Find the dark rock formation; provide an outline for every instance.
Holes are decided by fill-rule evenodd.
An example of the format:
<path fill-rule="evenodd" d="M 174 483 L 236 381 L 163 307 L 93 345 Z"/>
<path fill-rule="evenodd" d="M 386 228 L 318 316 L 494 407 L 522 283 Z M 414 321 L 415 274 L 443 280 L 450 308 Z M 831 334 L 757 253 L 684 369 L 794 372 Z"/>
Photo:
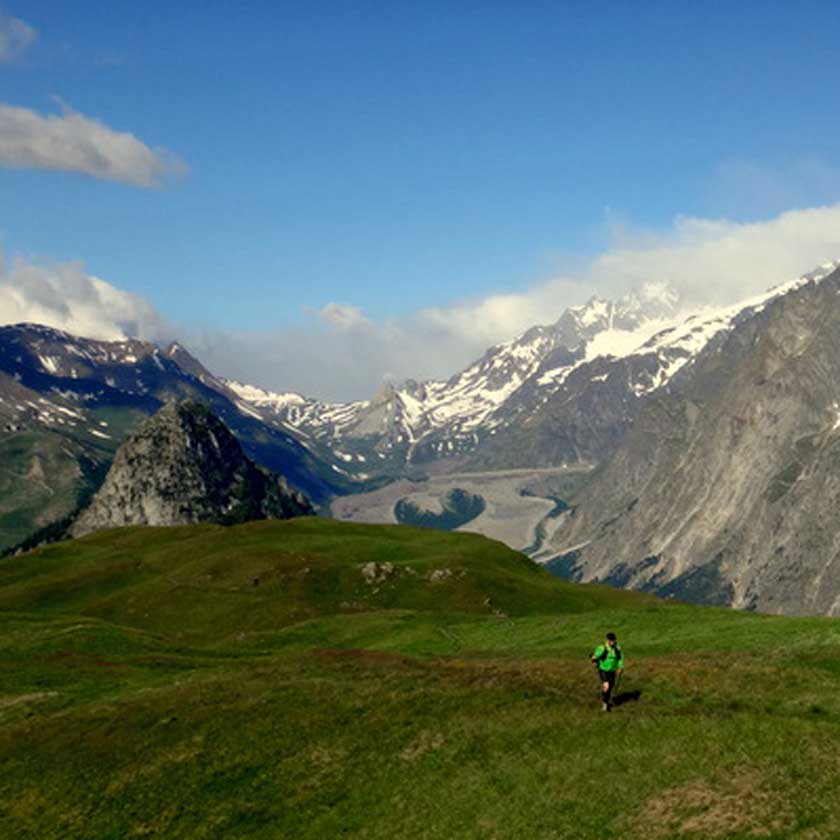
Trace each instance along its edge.
<path fill-rule="evenodd" d="M 245 455 L 240 444 L 224 423 L 202 404 L 190 401 L 168 403 L 120 447 L 103 485 L 88 508 L 84 510 L 69 531 L 76 537 L 101 529 L 130 525 L 173 525 L 203 523 L 233 524 L 257 519 L 282 518 L 311 514 L 313 510 L 306 497 L 290 491 L 284 480 L 259 467 Z"/>

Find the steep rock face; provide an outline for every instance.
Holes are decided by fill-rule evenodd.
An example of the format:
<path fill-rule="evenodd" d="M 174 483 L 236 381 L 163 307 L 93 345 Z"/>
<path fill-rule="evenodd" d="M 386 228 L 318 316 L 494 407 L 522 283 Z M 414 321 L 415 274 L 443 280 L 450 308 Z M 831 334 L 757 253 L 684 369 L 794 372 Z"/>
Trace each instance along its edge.
<path fill-rule="evenodd" d="M 213 522 L 228 524 L 266 518 L 288 518 L 312 513 L 312 507 L 301 494 L 290 492 L 284 480 L 260 468 L 245 455 L 238 441 L 224 424 L 202 404 L 184 401 L 168 403 L 120 447 L 104 483 L 87 509 L 83 511 L 69 531 L 75 538 L 100 529 L 130 525 L 171 525 Z"/>
<path fill-rule="evenodd" d="M 600 580 L 700 602 L 726 604 L 772 612 L 840 615 L 840 531 L 836 516 L 840 495 L 840 270 L 819 281 L 805 282 L 744 318 L 719 341 L 713 342 L 644 408 L 614 457 L 599 471 L 576 501 L 576 509 L 553 539 L 560 556 L 553 562 L 573 578 Z"/>
<path fill-rule="evenodd" d="M 538 467 L 565 464 L 597 464 L 610 456 L 621 442 L 636 416 L 645 394 L 637 394 L 633 387 L 650 371 L 660 369 L 655 357 L 639 355 L 628 358 L 598 357 L 582 364 L 575 360 L 565 363 L 563 379 L 551 390 L 543 376 L 533 376 L 494 416 L 498 423 L 469 460 L 469 467 L 486 469 Z M 555 353 L 546 365 L 557 365 L 558 358 Z"/>

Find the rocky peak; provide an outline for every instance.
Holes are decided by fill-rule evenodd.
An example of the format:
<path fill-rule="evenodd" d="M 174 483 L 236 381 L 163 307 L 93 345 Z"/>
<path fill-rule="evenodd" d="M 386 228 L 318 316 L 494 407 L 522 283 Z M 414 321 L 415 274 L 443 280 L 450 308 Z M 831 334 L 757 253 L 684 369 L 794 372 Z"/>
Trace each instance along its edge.
<path fill-rule="evenodd" d="M 190 353 L 177 342 L 173 342 L 161 352 L 162 356 L 176 363 L 181 370 L 194 377 L 204 384 L 214 388 L 215 390 L 226 391 L 227 387 L 225 383 L 212 374 Z"/>
<path fill-rule="evenodd" d="M 662 281 L 648 281 L 621 298 L 616 305 L 616 319 L 629 322 L 631 329 L 636 327 L 641 322 L 648 320 L 658 320 L 671 318 L 676 315 L 681 301 L 679 293 L 669 283 Z"/>
<path fill-rule="evenodd" d="M 413 379 L 408 379 L 403 383 L 402 390 L 404 391 L 410 396 L 421 401 L 427 399 L 427 389 L 426 384 Z"/>
<path fill-rule="evenodd" d="M 223 422 L 201 403 L 187 401 L 167 403 L 121 446 L 102 487 L 71 528 L 71 536 L 80 536 L 100 529 L 130 525 L 174 525 L 210 522 L 229 524 L 259 519 L 280 518 L 311 514 L 313 508 L 302 495 L 290 491 L 284 480 L 259 467 L 245 455 L 238 441 Z"/>
<path fill-rule="evenodd" d="M 370 404 L 372 408 L 376 408 L 392 404 L 396 396 L 396 388 L 392 383 L 387 382 L 383 384 L 372 398 Z"/>

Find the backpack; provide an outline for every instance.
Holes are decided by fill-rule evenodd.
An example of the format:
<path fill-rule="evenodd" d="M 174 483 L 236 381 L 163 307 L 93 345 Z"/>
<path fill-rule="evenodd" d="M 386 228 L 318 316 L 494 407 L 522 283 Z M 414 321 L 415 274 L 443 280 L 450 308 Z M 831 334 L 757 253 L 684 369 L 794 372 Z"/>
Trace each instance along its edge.
<path fill-rule="evenodd" d="M 600 663 L 604 662 L 609 655 L 610 649 L 608 645 L 604 645 L 602 652 L 600 656 L 594 660 L 596 664 L 600 665 Z M 620 649 L 617 644 L 613 648 L 614 654 L 615 652 L 616 661 L 621 661 L 622 655 Z"/>

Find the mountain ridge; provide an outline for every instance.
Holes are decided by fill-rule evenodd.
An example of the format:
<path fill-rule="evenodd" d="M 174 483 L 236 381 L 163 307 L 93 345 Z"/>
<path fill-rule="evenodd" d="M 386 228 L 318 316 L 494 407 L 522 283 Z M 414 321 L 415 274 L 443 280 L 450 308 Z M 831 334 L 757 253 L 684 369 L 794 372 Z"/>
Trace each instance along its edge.
<path fill-rule="evenodd" d="M 276 418 L 305 437 L 320 453 L 335 452 L 339 461 L 333 468 L 344 477 L 365 481 L 379 475 L 400 476 L 411 470 L 432 471 L 504 469 L 569 464 L 595 465 L 611 455 L 634 421 L 645 398 L 664 386 L 709 343 L 732 328 L 737 320 L 800 284 L 829 273 L 837 264 L 831 262 L 805 275 L 734 305 L 699 308 L 686 315 L 678 295 L 666 284 L 649 283 L 615 303 L 596 296 L 583 305 L 567 309 L 553 325 L 533 327 L 512 340 L 493 346 L 475 363 L 446 380 L 385 385 L 373 399 L 333 404 L 291 392 L 275 393 L 227 379 L 224 383 L 263 416 Z"/>
<path fill-rule="evenodd" d="M 348 449 L 346 463 L 357 469 L 344 468 L 344 472 L 367 479 L 370 465 L 407 467 L 460 458 L 473 452 L 505 419 L 497 414 L 535 374 L 546 374 L 545 362 L 551 359 L 555 372 L 560 361 L 567 368 L 586 359 L 586 345 L 602 332 L 628 332 L 673 313 L 679 299 L 674 291 L 663 284 L 650 284 L 637 293 L 631 293 L 615 303 L 594 295 L 586 304 L 566 309 L 552 325 L 531 327 L 519 336 L 489 348 L 476 362 L 445 380 L 418 381 L 409 379 L 400 385 L 385 384 L 372 399 L 337 404 L 309 398 L 294 392 L 276 393 L 228 379 L 225 384 L 255 408 L 306 435 L 309 440 L 332 446 L 340 443 Z"/>
<path fill-rule="evenodd" d="M 691 375 L 676 380 L 641 412 L 637 422 L 611 460 L 597 472 L 575 500 L 575 510 L 554 535 L 555 562 L 567 576 L 582 580 L 598 580 L 661 594 L 770 612 L 840 615 L 840 541 L 830 524 L 840 493 L 837 468 L 840 463 L 840 270 L 798 283 L 750 313 L 716 344 L 710 344 L 694 359 Z"/>

